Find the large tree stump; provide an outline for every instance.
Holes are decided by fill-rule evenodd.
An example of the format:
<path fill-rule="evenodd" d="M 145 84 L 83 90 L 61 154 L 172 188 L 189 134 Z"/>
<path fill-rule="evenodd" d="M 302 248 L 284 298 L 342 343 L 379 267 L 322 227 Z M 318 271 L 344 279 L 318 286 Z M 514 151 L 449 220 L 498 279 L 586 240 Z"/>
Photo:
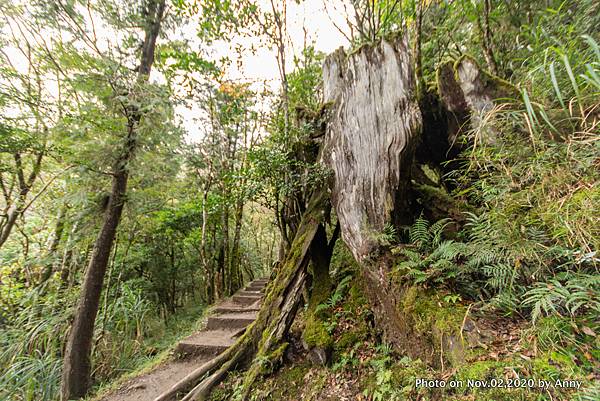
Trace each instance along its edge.
<path fill-rule="evenodd" d="M 422 127 L 422 118 L 416 95 L 412 60 L 405 37 L 381 41 L 373 46 L 365 46 L 348 56 L 340 49 L 326 59 L 323 69 L 325 102 L 331 103 L 331 113 L 327 127 L 322 159 L 333 171 L 332 204 L 335 208 L 341 227 L 342 238 L 362 268 L 366 290 L 379 327 L 383 329 L 386 340 L 404 351 L 410 351 L 410 333 L 397 311 L 395 294 L 399 293 L 392 286 L 389 275 L 391 258 L 388 251 L 379 240 L 387 225 L 408 220 L 410 216 L 408 209 L 409 199 L 410 172 Z"/>

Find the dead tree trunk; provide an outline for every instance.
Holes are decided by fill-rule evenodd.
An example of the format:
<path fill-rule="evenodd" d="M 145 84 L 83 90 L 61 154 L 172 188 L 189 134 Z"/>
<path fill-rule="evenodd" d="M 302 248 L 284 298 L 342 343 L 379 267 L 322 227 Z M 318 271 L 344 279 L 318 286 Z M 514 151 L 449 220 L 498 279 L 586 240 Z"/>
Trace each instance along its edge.
<path fill-rule="evenodd" d="M 361 266 L 368 296 L 379 327 L 383 330 L 385 339 L 402 350 L 407 344 L 401 344 L 400 337 L 405 330 L 397 313 L 394 298 L 395 290 L 391 287 L 389 274 L 391 266 L 389 251 L 378 240 L 386 226 L 408 220 L 410 172 L 416 146 L 421 135 L 422 119 L 415 91 L 415 78 L 406 38 L 389 40 L 383 40 L 372 46 L 365 46 L 348 57 L 341 49 L 327 57 L 323 69 L 325 102 L 333 103 L 324 143 L 323 160 L 334 172 L 332 202 L 341 225 L 342 238 Z"/>
<path fill-rule="evenodd" d="M 91 362 L 91 354 L 94 326 L 99 306 L 99 302 L 110 253 L 122 212 L 126 196 L 127 183 L 129 174 L 129 163 L 137 147 L 138 125 L 143 115 L 136 106 L 129 106 L 126 111 L 128 120 L 128 130 L 122 150 L 114 164 L 112 170 L 113 175 L 110 198 L 104 213 L 103 224 L 95 243 L 82 288 L 76 314 L 65 350 L 61 388 L 61 400 L 68 400 L 85 396 L 90 386 Z M 148 19 L 139 68 L 138 84 L 147 82 L 154 59 L 154 52 L 165 8 L 165 0 L 151 1 L 148 7 Z"/>
<path fill-rule="evenodd" d="M 266 360 L 271 365 L 281 358 L 287 344 L 281 342 L 292 322 L 301 298 L 302 291 L 307 275 L 307 266 L 309 262 L 309 250 L 327 208 L 327 194 L 324 189 L 313 195 L 292 242 L 290 251 L 282 263 L 277 275 L 268 286 L 266 295 L 256 320 L 246 331 L 234 345 L 217 357 L 192 372 L 185 378 L 153 401 L 161 401 L 174 400 L 177 394 L 192 390 L 181 400 L 205 400 L 213 386 L 219 383 L 230 369 L 252 363 L 244 383 L 244 396 L 247 397 L 254 380 L 270 366 L 262 365 Z"/>

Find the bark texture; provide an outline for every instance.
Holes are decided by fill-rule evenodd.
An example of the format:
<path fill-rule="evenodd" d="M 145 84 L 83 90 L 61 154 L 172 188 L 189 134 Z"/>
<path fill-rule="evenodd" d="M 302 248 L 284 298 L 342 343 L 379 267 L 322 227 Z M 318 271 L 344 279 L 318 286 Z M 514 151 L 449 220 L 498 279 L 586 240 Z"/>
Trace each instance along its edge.
<path fill-rule="evenodd" d="M 323 160 L 334 172 L 332 202 L 342 227 L 342 238 L 359 262 L 365 260 L 377 247 L 376 236 L 406 208 L 406 194 L 414 152 L 421 131 L 422 119 L 415 92 L 415 81 L 410 54 L 405 40 L 397 39 L 389 41 L 385 40 L 372 47 L 365 46 L 349 56 L 339 49 L 325 60 L 323 73 L 325 102 L 333 102 L 331 118 L 327 128 Z"/>
<path fill-rule="evenodd" d="M 331 102 L 331 113 L 327 128 L 322 161 L 333 170 L 332 204 L 335 208 L 341 227 L 342 238 L 362 268 L 365 287 L 379 327 L 383 330 L 386 339 L 400 349 L 406 350 L 409 344 L 406 326 L 397 311 L 396 292 L 389 277 L 391 262 L 389 251 L 378 240 L 387 225 L 400 222 L 409 214 L 410 172 L 422 128 L 422 117 L 417 100 L 412 58 L 409 52 L 406 39 L 397 38 L 382 41 L 372 46 L 365 46 L 348 56 L 340 49 L 326 59 L 323 69 L 325 102 Z"/>

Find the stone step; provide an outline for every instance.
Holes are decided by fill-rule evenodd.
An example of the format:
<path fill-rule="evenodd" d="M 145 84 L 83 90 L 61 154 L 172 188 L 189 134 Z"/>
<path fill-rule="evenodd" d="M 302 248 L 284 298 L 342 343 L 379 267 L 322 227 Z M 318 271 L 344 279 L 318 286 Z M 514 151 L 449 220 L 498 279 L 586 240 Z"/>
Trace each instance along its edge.
<path fill-rule="evenodd" d="M 260 310 L 260 305 L 255 306 L 257 307 L 251 306 L 244 306 L 237 304 L 235 305 L 217 306 L 212 310 L 216 313 L 235 313 L 252 312 L 256 312 Z"/>
<path fill-rule="evenodd" d="M 253 304 L 260 300 L 262 298 L 261 296 L 249 295 L 234 295 L 232 298 L 233 302 L 242 305 L 248 306 Z"/>
<path fill-rule="evenodd" d="M 208 319 L 206 328 L 209 330 L 230 329 L 239 329 L 244 328 L 250 324 L 256 319 L 257 313 L 255 312 L 241 312 L 237 313 L 226 313 L 219 315 L 209 317 Z"/>
<path fill-rule="evenodd" d="M 255 312 L 259 310 L 260 306 L 259 304 L 247 306 L 240 305 L 237 303 L 235 303 L 231 300 L 227 300 L 212 308 L 213 313 L 234 313 L 251 312 Z"/>
<path fill-rule="evenodd" d="M 247 290 L 243 289 L 245 290 L 240 290 L 234 295 L 251 296 L 262 297 L 263 293 L 261 291 L 251 290 Z"/>
<path fill-rule="evenodd" d="M 226 350 L 229 347 L 234 344 L 235 340 L 232 336 L 237 330 L 232 331 L 228 330 L 208 330 L 198 332 L 181 341 L 176 348 L 176 352 L 180 357 L 197 356 L 215 356 Z"/>
<path fill-rule="evenodd" d="M 260 290 L 255 288 L 247 287 L 239 291 L 244 291 L 248 292 L 255 293 L 254 295 L 260 295 L 260 296 L 264 295 L 265 291 L 264 289 L 260 289 Z"/>
<path fill-rule="evenodd" d="M 249 283 L 245 288 L 246 290 L 263 291 L 264 291 L 265 287 L 266 286 L 261 284 L 257 284 Z"/>

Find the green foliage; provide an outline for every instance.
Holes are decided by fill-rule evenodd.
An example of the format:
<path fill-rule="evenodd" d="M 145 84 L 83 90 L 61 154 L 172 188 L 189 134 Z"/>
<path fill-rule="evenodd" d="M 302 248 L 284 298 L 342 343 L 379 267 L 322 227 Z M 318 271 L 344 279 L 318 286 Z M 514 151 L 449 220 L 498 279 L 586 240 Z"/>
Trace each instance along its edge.
<path fill-rule="evenodd" d="M 507 242 L 502 242 L 502 233 L 496 232 L 490 218 L 471 214 L 467 218 L 466 230 L 467 242 L 456 242 L 452 240 L 443 240 L 442 233 L 448 222 L 446 218 L 431 225 L 420 216 L 409 230 L 409 237 L 413 241 L 412 245 L 401 245 L 393 251 L 401 258 L 394 269 L 400 280 L 406 280 L 417 285 L 444 287 L 456 290 L 469 297 L 482 296 L 490 300 L 491 304 L 508 312 L 529 311 L 534 323 L 540 316 L 553 314 L 573 317 L 583 314 L 591 314 L 596 317 L 600 311 L 600 292 L 598 275 L 575 270 L 580 265 L 593 260 L 594 255 L 590 255 L 579 264 L 571 253 L 554 254 L 548 252 L 556 252 L 559 248 L 546 250 L 545 258 L 558 256 L 563 259 L 551 278 L 541 271 L 531 272 L 523 266 L 525 255 L 522 248 L 513 249 Z M 532 276 L 545 281 L 529 282 Z M 555 263 L 556 259 L 550 259 L 550 263 Z"/>
<path fill-rule="evenodd" d="M 353 279 L 353 275 L 347 275 L 340 280 L 335 290 L 327 300 L 327 302 L 316 306 L 315 314 L 328 309 L 330 310 L 334 309 L 338 304 L 338 303 L 342 301 L 345 296 L 350 285 Z"/>
<path fill-rule="evenodd" d="M 391 367 L 393 360 L 391 346 L 384 343 L 376 347 L 377 354 L 369 361 L 375 373 L 375 382 L 372 388 L 368 388 L 364 390 L 363 394 L 374 401 L 395 400 L 400 400 L 404 399 L 400 390 L 394 385 L 393 378 L 393 371 Z"/>
<path fill-rule="evenodd" d="M 0 330 L 0 366 L 3 372 L 0 378 L 0 394 L 3 399 L 46 400 L 55 400 L 58 391 L 61 366 L 59 352 L 62 346 L 63 336 L 68 328 L 68 321 L 70 310 L 65 308 L 61 301 L 54 296 L 47 299 L 24 299 L 24 309 L 18 315 L 14 316 L 11 325 Z M 65 294 L 65 298 L 71 298 L 69 294 Z"/>
<path fill-rule="evenodd" d="M 450 222 L 450 219 L 443 219 L 431 224 L 421 215 L 408 230 L 408 236 L 412 245 L 402 245 L 392 250 L 400 259 L 394 270 L 396 275 L 402 279 L 406 279 L 415 284 L 430 285 L 441 285 L 448 281 L 456 279 L 460 271 L 459 266 L 467 252 L 465 244 L 451 240 L 443 240 L 443 232 Z"/>
<path fill-rule="evenodd" d="M 61 353 L 65 334 L 68 330 L 70 317 L 73 311 L 76 293 L 68 292 L 58 297 L 52 293 L 44 298 L 30 299 L 24 298 L 21 311 L 10 321 L 10 325 L 0 330 L 0 367 L 2 371 L 0 378 L 0 398 L 8 400 L 57 400 L 60 386 L 60 377 L 62 362 Z M 134 288 L 131 282 L 112 294 L 116 299 L 101 308 L 94 337 L 95 350 L 93 359 L 96 383 L 104 383 L 126 372 L 132 371 L 146 362 L 159 352 L 172 347 L 173 343 L 194 329 L 199 315 L 198 307 L 188 308 L 165 323 L 145 299 L 140 289 Z"/>
<path fill-rule="evenodd" d="M 404 30 L 407 20 L 415 18 L 415 2 L 410 2 L 398 0 L 381 0 L 377 1 L 361 0 L 352 0 L 351 4 L 354 9 L 353 20 L 348 20 L 351 27 L 351 37 L 349 38 L 354 46 L 358 47 L 364 44 L 370 44 L 381 38 Z"/>
<path fill-rule="evenodd" d="M 532 309 L 532 320 L 535 322 L 544 312 L 546 315 L 555 314 L 562 316 L 568 316 L 575 317 L 580 309 L 594 313 L 596 315 L 600 315 L 600 278 L 598 274 L 575 274 L 566 272 L 557 275 L 557 279 L 552 279 L 543 283 L 536 283 L 524 294 L 523 305 Z M 558 280 L 562 278 L 564 283 Z"/>

